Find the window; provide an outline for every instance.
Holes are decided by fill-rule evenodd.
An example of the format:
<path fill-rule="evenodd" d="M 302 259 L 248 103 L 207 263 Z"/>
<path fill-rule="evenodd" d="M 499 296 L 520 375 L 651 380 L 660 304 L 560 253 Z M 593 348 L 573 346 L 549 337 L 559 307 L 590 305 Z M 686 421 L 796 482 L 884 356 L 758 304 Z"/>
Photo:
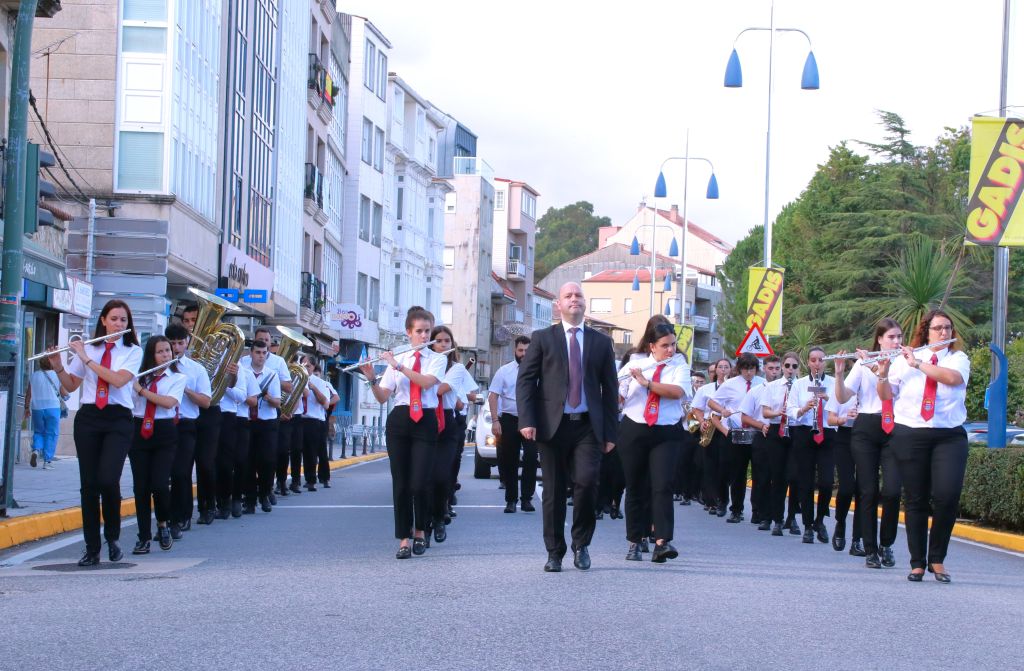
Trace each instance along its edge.
<path fill-rule="evenodd" d="M 164 133 L 121 131 L 119 135 L 118 156 L 118 190 L 159 192 L 163 189 L 163 165 Z"/>
<path fill-rule="evenodd" d="M 624 298 L 624 314 L 632 314 L 633 310 L 633 298 Z"/>
<path fill-rule="evenodd" d="M 370 242 L 375 246 L 380 247 L 381 245 L 383 214 L 383 209 L 381 205 L 373 202 L 372 233 Z"/>
<path fill-rule="evenodd" d="M 455 247 L 445 247 L 443 253 L 443 264 L 445 268 L 454 268 L 455 260 Z"/>
<path fill-rule="evenodd" d="M 436 141 L 432 136 L 428 141 L 428 156 L 427 154 L 428 165 L 433 166 L 435 165 L 436 157 Z"/>
<path fill-rule="evenodd" d="M 632 344 L 632 331 L 627 331 L 623 333 L 622 340 L 622 344 Z"/>
<path fill-rule="evenodd" d="M 435 233 L 434 225 L 435 219 L 435 211 L 433 206 L 430 206 L 427 212 L 428 216 L 428 239 L 433 240 Z"/>
<path fill-rule="evenodd" d="M 403 207 L 404 191 L 404 187 L 398 187 L 396 197 L 395 218 L 398 222 L 403 220 Z"/>
<path fill-rule="evenodd" d="M 495 199 L 494 210 L 501 211 L 505 209 L 505 203 L 506 191 L 495 191 Z"/>
<path fill-rule="evenodd" d="M 445 324 L 450 324 L 453 320 L 453 304 L 449 302 L 445 302 L 441 304 L 440 313 L 440 323 Z"/>
<path fill-rule="evenodd" d="M 525 190 L 522 192 L 521 205 L 521 212 L 532 219 L 536 219 L 536 200 L 534 196 Z"/>
<path fill-rule="evenodd" d="M 363 273 L 358 273 L 357 284 L 357 303 L 363 310 L 365 315 L 368 313 L 367 304 L 368 282 L 368 276 Z"/>
<path fill-rule="evenodd" d="M 693 303 L 689 301 L 688 300 L 685 304 L 686 310 L 686 314 L 689 315 L 693 313 Z"/>
<path fill-rule="evenodd" d="M 719 349 L 719 340 L 716 336 L 711 339 L 711 351 L 716 353 Z"/>
<path fill-rule="evenodd" d="M 380 289 L 380 281 L 376 278 L 369 278 L 369 304 L 368 308 L 369 319 L 372 321 L 378 321 L 379 317 Z"/>
<path fill-rule="evenodd" d="M 378 53 L 377 70 L 377 81 L 376 94 L 381 100 L 385 100 L 386 96 L 388 77 L 387 55 L 382 50 Z"/>
<path fill-rule="evenodd" d="M 371 164 L 373 159 L 373 125 L 371 121 L 364 117 L 363 120 L 362 131 L 361 160 L 367 164 Z"/>
<path fill-rule="evenodd" d="M 397 273 L 394 275 L 393 298 L 392 304 L 396 306 L 402 305 L 401 296 L 401 275 Z"/>
<path fill-rule="evenodd" d="M 359 238 L 364 241 L 369 242 L 370 238 L 371 216 L 371 201 L 367 196 L 361 196 L 360 201 Z"/>
<path fill-rule="evenodd" d="M 450 192 L 445 195 L 445 213 L 456 213 L 456 192 Z"/>
<path fill-rule="evenodd" d="M 593 314 L 607 314 L 611 313 L 611 309 L 612 307 L 610 298 L 591 298 L 590 311 Z"/>
<path fill-rule="evenodd" d="M 377 171 L 382 172 L 383 168 L 385 149 L 385 139 L 384 130 L 375 127 L 374 132 L 375 141 L 373 165 Z"/>
<path fill-rule="evenodd" d="M 428 286 L 425 291 L 425 302 L 424 304 L 428 311 L 431 309 L 432 297 L 432 289 Z"/>
<path fill-rule="evenodd" d="M 371 90 L 373 90 L 376 82 L 375 70 L 377 62 L 377 53 L 375 45 L 368 39 L 365 44 L 364 53 L 364 85 Z"/>

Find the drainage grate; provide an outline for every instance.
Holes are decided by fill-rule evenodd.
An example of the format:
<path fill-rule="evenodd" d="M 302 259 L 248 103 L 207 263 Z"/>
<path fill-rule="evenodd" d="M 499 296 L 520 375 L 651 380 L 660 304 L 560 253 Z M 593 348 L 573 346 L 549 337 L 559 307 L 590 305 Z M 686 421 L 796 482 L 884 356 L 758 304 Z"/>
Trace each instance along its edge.
<path fill-rule="evenodd" d="M 126 562 L 120 562 L 114 563 L 104 562 L 91 567 L 79 567 L 77 563 L 57 564 L 53 564 L 33 566 L 32 569 L 38 571 L 46 571 L 67 573 L 68 572 L 84 572 L 110 570 L 120 570 L 134 568 L 138 564 Z"/>

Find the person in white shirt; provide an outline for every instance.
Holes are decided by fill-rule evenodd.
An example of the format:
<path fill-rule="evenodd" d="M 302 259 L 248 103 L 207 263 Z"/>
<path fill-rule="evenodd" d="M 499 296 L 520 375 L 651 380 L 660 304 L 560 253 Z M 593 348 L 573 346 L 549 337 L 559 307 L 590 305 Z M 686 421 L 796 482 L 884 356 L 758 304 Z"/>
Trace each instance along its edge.
<path fill-rule="evenodd" d="M 219 402 L 217 411 L 221 414 L 216 460 L 216 510 L 215 519 L 226 520 L 231 516 L 232 492 L 234 477 L 236 445 L 240 425 L 246 423 L 245 433 L 247 437 L 247 416 L 242 418 L 237 417 L 238 410 L 256 404 L 258 389 L 250 373 L 236 364 L 227 366 L 228 385 Z M 241 516 L 241 505 L 239 497 L 238 515 Z"/>
<path fill-rule="evenodd" d="M 320 377 L 320 366 L 312 356 L 306 356 L 304 362 L 308 375 L 307 395 L 303 401 L 302 416 L 302 435 L 304 443 L 303 456 L 303 469 L 307 485 L 315 485 L 318 480 L 326 488 L 330 488 L 330 465 L 327 438 L 327 419 L 329 408 L 339 401 L 339 396 L 327 381 Z M 299 469 L 293 464 L 293 491 L 300 491 L 297 486 Z"/>
<path fill-rule="evenodd" d="M 266 343 L 261 340 L 254 340 L 248 364 L 260 390 L 256 407 L 249 407 L 249 458 L 244 490 L 243 514 L 254 514 L 257 498 L 263 512 L 272 512 L 272 506 L 270 500 L 276 471 L 278 438 L 278 410 L 281 404 L 281 384 L 278 373 L 265 367 L 269 353 Z"/>
<path fill-rule="evenodd" d="M 237 402 L 236 407 L 234 430 L 234 444 L 230 452 L 231 460 L 222 480 L 222 491 L 230 503 L 230 514 L 232 518 L 239 518 L 243 515 L 245 491 L 249 480 L 252 476 L 250 464 L 251 454 L 251 446 L 250 419 L 259 408 L 263 392 L 253 373 L 247 366 L 238 365 L 237 370 L 239 382 L 244 390 L 242 399 Z M 264 381 L 269 385 L 269 377 Z"/>
<path fill-rule="evenodd" d="M 641 561 L 640 541 L 652 530 L 656 540 L 651 559 L 656 564 L 678 557 L 678 552 L 671 544 L 674 534 L 674 511 L 672 503 L 672 488 L 678 442 L 681 438 L 682 403 L 689 380 L 689 365 L 670 362 L 677 351 L 675 330 L 670 324 L 650 323 L 637 348 L 639 353 L 647 352 L 646 356 L 628 361 L 629 376 L 620 382 L 619 395 L 624 401 L 618 447 L 626 482 L 626 534 L 629 545 L 626 560 Z"/>
<path fill-rule="evenodd" d="M 457 378 L 458 400 L 456 407 L 456 420 L 459 425 L 459 437 L 458 446 L 451 467 L 452 492 L 450 497 L 447 517 L 449 522 L 451 518 L 456 516 L 453 506 L 456 506 L 457 498 L 455 492 L 461 488 L 458 477 L 467 435 L 467 420 L 470 404 L 475 404 L 478 398 L 479 384 L 468 370 L 476 363 L 475 357 L 470 357 L 466 364 L 456 363 L 453 367 L 454 373 Z"/>
<path fill-rule="evenodd" d="M 751 522 L 759 525 L 757 530 L 770 530 L 772 520 L 770 498 L 770 462 L 768 436 L 771 425 L 763 413 L 763 400 L 770 389 L 769 384 L 780 378 L 782 373 L 781 358 L 774 354 L 764 358 L 765 384 L 759 385 L 746 394 L 739 408 L 743 426 L 756 430 L 751 447 Z"/>
<path fill-rule="evenodd" d="M 179 372 L 179 365 L 175 363 L 161 370 L 137 379 L 132 384 L 134 403 L 134 426 L 132 443 L 129 451 L 138 528 L 138 540 L 132 552 L 135 556 L 150 552 L 151 520 L 151 500 L 153 504 L 158 527 L 156 539 L 163 550 L 171 549 L 173 542 L 171 531 L 172 506 L 170 482 L 172 465 L 179 447 L 178 426 L 178 408 L 188 381 L 187 376 Z M 148 370 L 173 360 L 173 349 L 166 336 L 150 336 L 146 344 L 141 364 L 142 370 Z"/>
<path fill-rule="evenodd" d="M 892 399 L 882 402 L 877 393 L 877 364 L 863 364 L 857 361 L 850 364 L 850 372 L 843 378 L 848 364 L 842 357 L 835 361 L 836 378 L 835 395 L 839 403 L 855 398 L 858 402 L 858 413 L 851 432 L 850 449 L 856 472 L 857 504 L 854 515 L 860 519 L 860 528 L 854 531 L 849 553 L 854 556 L 864 556 L 866 568 L 895 567 L 893 546 L 896 540 L 900 510 L 901 484 L 898 464 L 890 441 L 895 425 Z M 884 318 L 876 325 L 874 337 L 868 350 L 858 350 L 858 359 L 864 359 L 868 352 L 899 349 L 902 345 L 902 328 L 895 320 Z M 833 547 L 843 544 L 835 538 L 845 536 L 845 520 L 837 516 L 836 529 L 833 535 Z M 881 526 L 878 517 L 879 502 L 882 508 Z M 843 472 L 840 467 L 839 472 L 842 489 Z"/>
<path fill-rule="evenodd" d="M 709 406 L 709 402 L 714 394 L 732 373 L 733 367 L 728 359 L 722 358 L 708 368 L 714 371 L 712 381 L 702 386 L 694 395 L 691 405 L 693 414 L 700 422 L 700 431 L 702 435 L 710 424 L 715 427 L 711 443 L 703 447 L 698 446 L 699 459 L 701 464 L 702 477 L 703 503 L 709 514 L 725 517 L 728 491 L 722 484 L 719 472 L 726 472 L 726 464 L 722 463 L 724 451 L 721 447 L 720 430 L 725 430 L 720 418 Z"/>
<path fill-rule="evenodd" d="M 433 531 L 434 541 L 440 543 L 447 539 L 446 521 L 453 484 L 451 476 L 451 464 L 458 449 L 460 427 L 455 418 L 459 394 L 457 387 L 461 382 L 461 376 L 456 366 L 462 368 L 462 364 L 458 362 L 457 344 L 449 327 L 443 325 L 432 328 L 429 339 L 435 342 L 430 348 L 437 354 L 448 353 L 443 355 L 446 360 L 444 376 L 437 388 L 438 404 L 435 411 L 438 423 L 438 443 L 431 475 L 431 521 L 430 526 Z M 429 544 L 429 528 L 427 541 Z"/>
<path fill-rule="evenodd" d="M 825 373 L 825 354 L 821 347 L 812 347 L 808 353 L 809 375 L 796 381 L 789 396 L 787 412 L 797 461 L 800 492 L 800 506 L 804 524 L 803 543 L 813 544 L 815 536 L 822 543 L 829 543 L 829 536 L 823 520 L 828 516 L 834 481 L 835 460 L 833 438 L 835 432 L 825 427 L 826 413 L 824 407 L 834 386 L 834 379 Z M 816 484 L 818 497 L 816 508 L 814 497 Z"/>
<path fill-rule="evenodd" d="M 800 373 L 800 356 L 795 352 L 786 352 L 782 357 L 782 378 L 766 385 L 761 394 L 762 415 L 770 424 L 767 435 L 770 473 L 770 506 L 769 513 L 773 523 L 772 536 L 783 536 L 783 530 L 788 529 L 791 535 L 802 535 L 796 517 L 799 507 L 799 482 L 795 457 L 789 432 L 788 401 L 793 386 Z M 786 497 L 787 487 L 789 492 L 789 508 L 786 512 Z"/>
<path fill-rule="evenodd" d="M 835 500 L 835 525 L 832 538 L 833 549 L 838 552 L 845 548 L 846 519 L 855 496 L 857 486 L 855 468 L 851 448 L 851 439 L 852 429 L 859 412 L 858 401 L 855 397 L 841 403 L 836 396 L 832 396 L 825 405 L 826 419 L 826 427 L 835 431 L 832 439 L 834 444 L 836 470 L 838 483 Z M 862 506 L 856 504 L 854 508 L 853 530 L 851 544 L 862 547 L 859 529 L 861 525 L 860 515 Z M 840 376 L 838 372 L 839 368 L 837 363 L 837 381 Z"/>
<path fill-rule="evenodd" d="M 746 491 L 747 473 L 752 454 L 752 444 L 735 442 L 742 425 L 740 407 L 745 396 L 764 383 L 764 378 L 757 375 L 759 365 L 757 357 L 751 354 L 743 354 L 736 360 L 735 369 L 738 374 L 721 385 L 708 401 L 708 407 L 721 415 L 724 431 L 718 431 L 712 444 L 720 451 L 718 457 L 718 492 L 728 491 L 731 498 L 729 523 L 743 522 L 744 503 Z M 724 498 L 720 504 L 720 510 L 725 502 Z"/>
<path fill-rule="evenodd" d="M 303 440 L 301 434 L 302 422 L 291 422 L 292 417 L 278 414 L 277 431 L 274 460 L 275 464 L 274 471 L 277 484 L 277 488 L 272 487 L 268 499 L 273 506 L 277 503 L 276 494 L 287 496 L 289 491 L 286 487 L 287 471 L 290 458 L 293 452 L 293 444 L 298 446 L 298 453 L 295 458 L 300 458 L 303 445 Z M 274 351 L 278 346 L 273 341 L 271 330 L 268 326 L 260 326 L 254 331 L 253 340 L 263 342 L 266 346 L 268 351 L 265 369 L 277 375 L 280 383 L 282 402 L 292 390 L 291 372 L 286 361 Z M 240 364 L 251 368 L 250 356 L 245 356 L 241 359 Z M 293 474 L 293 485 L 301 480 Z"/>
<path fill-rule="evenodd" d="M 107 542 L 110 562 L 119 562 L 124 556 L 118 544 L 121 524 L 121 500 L 120 479 L 131 442 L 133 401 L 130 383 L 141 365 L 142 355 L 135 332 L 130 308 L 123 300 L 114 299 L 107 302 L 102 309 L 93 336 L 98 338 L 128 329 L 126 333 L 86 346 L 82 340 L 69 341 L 68 347 L 75 357 L 65 369 L 61 353 L 53 352 L 48 357 L 62 387 L 71 393 L 81 388 L 81 404 L 74 421 L 74 437 L 80 472 L 82 518 L 86 549 L 77 565 L 84 567 L 98 565 L 101 547 L 100 528 L 100 512 L 102 507 L 103 535 Z"/>
<path fill-rule="evenodd" d="M 407 559 L 414 555 L 422 555 L 427 548 L 425 536 L 430 516 L 430 487 L 432 467 L 438 439 L 438 423 L 435 409 L 438 404 L 437 387 L 444 376 L 447 359 L 424 347 L 395 356 L 389 351 L 381 355 L 388 368 L 379 380 L 370 364 L 363 365 L 360 370 L 371 383 L 371 390 L 379 403 L 384 404 L 393 396 L 395 404 L 388 416 L 385 431 L 393 483 L 394 533 L 400 544 L 395 559 Z M 434 324 L 433 314 L 417 305 L 408 310 L 405 322 L 407 336 L 414 347 L 427 344 Z"/>
<path fill-rule="evenodd" d="M 921 582 L 926 568 L 940 582 L 947 583 L 951 580 L 944 563 L 959 504 L 968 454 L 968 443 L 963 424 L 967 416 L 965 402 L 970 370 L 970 359 L 959 348 L 958 334 L 949 315 L 941 310 L 933 310 L 926 314 L 915 330 L 910 347 L 903 347 L 901 359 L 880 362 L 878 373 L 878 392 L 882 401 L 894 398 L 895 428 L 890 441 L 898 461 L 904 489 L 907 538 L 912 570 L 907 579 L 913 582 Z M 955 338 L 951 346 L 940 342 Z"/>
<path fill-rule="evenodd" d="M 677 462 L 674 487 L 675 495 L 674 499 L 680 501 L 680 505 L 685 506 L 691 505 L 694 498 L 700 499 L 701 462 L 699 455 L 698 436 L 687 429 L 682 436 Z M 691 368 L 690 373 L 690 382 L 694 397 L 706 381 L 706 375 L 704 371 Z M 688 411 L 683 420 L 684 428 L 688 428 L 691 419 L 695 419 L 695 414 L 692 410 L 692 398 L 684 403 L 684 410 Z"/>
<path fill-rule="evenodd" d="M 514 340 L 514 360 L 501 366 L 494 375 L 489 386 L 488 403 L 492 420 L 490 430 L 496 441 L 499 477 L 505 491 L 506 513 L 515 513 L 517 501 L 521 501 L 521 507 L 524 512 L 534 512 L 532 498 L 535 492 L 538 464 L 538 453 L 536 443 L 521 437 L 519 430 L 516 397 L 516 384 L 520 363 L 525 355 L 531 341 L 528 336 L 522 335 Z M 522 489 L 520 494 L 520 451 L 522 451 Z"/>
<path fill-rule="evenodd" d="M 42 457 L 44 470 L 51 469 L 57 446 L 62 408 L 67 412 L 62 398 L 65 394 L 55 373 L 52 369 L 48 358 L 41 358 L 39 362 L 39 370 L 32 372 L 25 398 L 25 419 L 31 415 L 33 432 L 32 453 L 30 459 L 31 467 L 36 467 L 38 460 Z"/>

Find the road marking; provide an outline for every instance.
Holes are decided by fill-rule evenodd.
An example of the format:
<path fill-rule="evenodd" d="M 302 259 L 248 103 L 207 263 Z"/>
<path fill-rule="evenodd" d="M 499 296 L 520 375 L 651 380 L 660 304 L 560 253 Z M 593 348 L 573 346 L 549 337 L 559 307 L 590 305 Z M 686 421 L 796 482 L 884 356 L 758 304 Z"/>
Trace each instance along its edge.
<path fill-rule="evenodd" d="M 81 569 L 74 565 L 76 560 L 44 560 L 25 562 L 18 565 L 0 569 L 0 577 L 37 577 L 59 575 L 66 576 L 100 575 L 123 579 L 127 576 L 139 574 L 161 574 L 191 568 L 207 560 L 200 558 L 166 557 L 160 555 L 145 557 L 126 555 L 122 566 L 105 562 L 101 564 L 102 570 L 90 568 Z"/>
<path fill-rule="evenodd" d="M 0 562 L 0 569 L 16 566 L 32 560 L 40 556 L 83 541 L 82 536 L 77 532 L 66 532 L 71 535 L 67 537 L 46 543 L 38 547 L 16 554 Z M 138 523 L 135 517 L 126 519 L 122 519 L 121 528 L 134 526 Z"/>

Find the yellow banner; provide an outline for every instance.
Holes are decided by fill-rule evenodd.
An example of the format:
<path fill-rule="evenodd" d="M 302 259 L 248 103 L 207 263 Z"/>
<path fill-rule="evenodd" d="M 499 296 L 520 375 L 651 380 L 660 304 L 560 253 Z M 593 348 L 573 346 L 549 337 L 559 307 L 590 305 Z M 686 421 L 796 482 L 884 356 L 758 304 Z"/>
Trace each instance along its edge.
<path fill-rule="evenodd" d="M 749 271 L 748 286 L 748 312 L 746 320 L 746 325 L 748 329 L 755 323 L 759 324 L 765 336 L 777 336 L 782 335 L 782 309 L 783 299 L 784 269 L 778 268 L 766 269 L 762 267 L 750 267 Z"/>
<path fill-rule="evenodd" d="M 687 362 L 692 366 L 693 360 L 693 351 L 694 329 L 692 326 L 677 324 L 674 326 L 677 337 L 677 347 L 686 357 Z"/>
<path fill-rule="evenodd" d="M 1024 246 L 1024 205 L 1020 205 L 1021 196 L 1024 191 L 1024 120 L 1010 118 L 974 117 L 972 127 L 972 143 L 969 182 L 970 197 L 966 227 L 965 243 L 987 246 Z"/>

